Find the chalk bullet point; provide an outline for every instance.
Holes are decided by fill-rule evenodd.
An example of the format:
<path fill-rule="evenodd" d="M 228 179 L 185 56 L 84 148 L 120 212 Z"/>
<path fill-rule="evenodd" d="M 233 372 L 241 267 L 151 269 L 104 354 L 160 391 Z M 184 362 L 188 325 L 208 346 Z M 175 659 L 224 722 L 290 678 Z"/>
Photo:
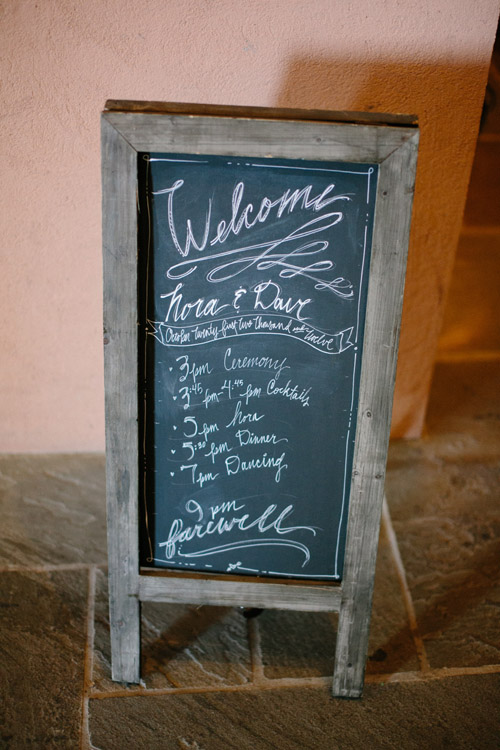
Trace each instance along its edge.
<path fill-rule="evenodd" d="M 174 454 L 176 453 L 176 450 L 175 449 L 171 449 L 171 453 Z"/>
<path fill-rule="evenodd" d="M 170 472 L 170 476 L 173 477 L 175 474 L 175 472 Z"/>
<path fill-rule="evenodd" d="M 177 400 L 177 396 L 173 396 L 173 400 L 176 401 Z"/>

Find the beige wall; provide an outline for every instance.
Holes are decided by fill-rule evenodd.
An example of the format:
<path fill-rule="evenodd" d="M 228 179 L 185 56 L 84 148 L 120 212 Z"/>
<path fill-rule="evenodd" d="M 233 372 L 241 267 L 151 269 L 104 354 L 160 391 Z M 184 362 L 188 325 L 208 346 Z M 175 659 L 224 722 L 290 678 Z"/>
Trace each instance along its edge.
<path fill-rule="evenodd" d="M 349 0 L 107 0 L 6 0 L 0 7 L 2 80 L 1 131 L 2 164 L 0 238 L 2 253 L 0 413 L 1 451 L 56 451 L 101 450 L 104 446 L 101 304 L 99 113 L 108 98 L 405 112 L 419 115 L 422 132 L 412 245 L 409 267 L 394 419 L 394 434 L 416 435 L 421 430 L 443 304 L 459 229 L 498 12 L 498 0 Z"/>

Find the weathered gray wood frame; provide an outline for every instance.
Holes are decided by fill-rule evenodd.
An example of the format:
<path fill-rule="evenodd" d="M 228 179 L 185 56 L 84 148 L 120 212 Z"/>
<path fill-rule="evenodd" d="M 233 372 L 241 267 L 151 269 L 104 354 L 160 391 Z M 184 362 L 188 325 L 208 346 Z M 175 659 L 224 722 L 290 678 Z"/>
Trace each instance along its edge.
<path fill-rule="evenodd" d="M 363 688 L 378 537 L 383 498 L 385 474 L 418 143 L 418 129 L 413 117 L 217 107 L 131 102 L 108 102 L 102 117 L 102 155 L 107 498 L 112 672 L 114 680 L 137 683 L 140 678 L 140 601 L 153 601 L 339 612 L 333 687 L 333 696 L 360 697 Z M 358 418 L 348 520 L 343 583 L 330 585 L 176 573 L 162 574 L 139 570 L 138 466 L 137 219 L 137 155 L 137 151 L 195 153 L 335 161 L 379 163 L 379 170 L 359 399 Z"/>

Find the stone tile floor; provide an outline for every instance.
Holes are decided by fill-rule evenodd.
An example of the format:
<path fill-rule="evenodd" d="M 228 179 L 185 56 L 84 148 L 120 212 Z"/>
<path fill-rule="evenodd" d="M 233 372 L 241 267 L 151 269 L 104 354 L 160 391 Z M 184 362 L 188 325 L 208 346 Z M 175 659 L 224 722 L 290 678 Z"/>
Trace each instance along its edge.
<path fill-rule="evenodd" d="M 391 443 L 387 479 L 388 506 L 384 514 L 378 559 L 365 693 L 358 702 L 330 698 L 336 623 L 335 615 L 270 611 L 248 621 L 235 609 L 145 604 L 143 608 L 142 685 L 129 687 L 110 680 L 109 630 L 107 617 L 104 459 L 101 455 L 0 456 L 0 490 L 2 521 L 0 548 L 1 675 L 0 748 L 160 749 L 165 750 L 285 749 L 416 748 L 500 748 L 500 362 L 439 364 L 434 382 L 427 435 L 419 441 Z"/>
<path fill-rule="evenodd" d="M 436 749 L 500 749 L 500 339 L 498 296 L 500 223 L 498 219 L 500 111 L 500 56 L 497 48 L 489 79 L 498 103 L 488 113 L 478 145 L 462 236 L 440 344 L 440 362 L 435 373 L 425 438 L 411 442 L 393 442 L 390 447 L 386 487 L 388 500 L 382 523 L 364 696 L 355 702 L 330 698 L 336 625 L 335 615 L 270 611 L 248 622 L 237 609 L 144 604 L 142 620 L 142 685 L 128 686 L 111 682 L 107 610 L 104 457 L 95 455 L 0 456 L 0 748 L 67 748 L 71 750 L 267 750 Z"/>

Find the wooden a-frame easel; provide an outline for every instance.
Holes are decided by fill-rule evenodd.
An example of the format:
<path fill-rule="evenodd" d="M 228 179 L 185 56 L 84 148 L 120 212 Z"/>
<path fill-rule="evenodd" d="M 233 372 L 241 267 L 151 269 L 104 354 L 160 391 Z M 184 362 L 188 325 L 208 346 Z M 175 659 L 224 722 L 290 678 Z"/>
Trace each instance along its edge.
<path fill-rule="evenodd" d="M 339 618 L 332 692 L 337 697 L 360 697 L 363 688 L 378 537 L 384 490 L 384 483 L 418 142 L 418 129 L 414 117 L 304 111 L 111 101 L 102 115 L 104 310 L 108 538 L 112 672 L 113 680 L 134 683 L 140 680 L 140 604 L 147 601 L 339 612 Z M 237 576 L 190 574 L 139 570 L 138 454 L 137 309 L 137 155 L 141 152 L 192 153 L 233 154 L 354 162 L 377 162 L 379 168 L 356 437 L 349 507 L 344 572 L 340 585 L 254 579 Z"/>

